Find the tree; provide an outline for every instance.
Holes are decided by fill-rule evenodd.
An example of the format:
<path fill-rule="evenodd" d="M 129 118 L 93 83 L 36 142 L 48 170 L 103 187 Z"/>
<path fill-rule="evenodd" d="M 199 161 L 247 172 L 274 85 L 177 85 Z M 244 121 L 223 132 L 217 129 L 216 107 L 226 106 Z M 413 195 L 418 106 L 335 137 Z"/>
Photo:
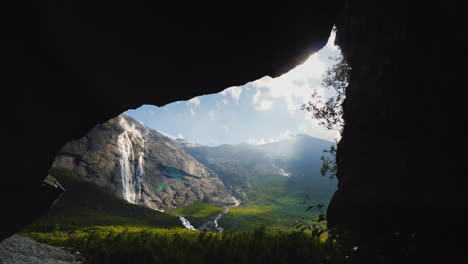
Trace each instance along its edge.
<path fill-rule="evenodd" d="M 330 130 L 337 130 L 342 134 L 344 125 L 343 114 L 343 103 L 345 99 L 345 90 L 349 83 L 351 67 L 347 63 L 342 55 L 328 58 L 336 62 L 334 65 L 327 69 L 322 79 L 321 85 L 328 89 L 333 89 L 337 94 L 324 101 L 315 88 L 310 101 L 306 104 L 302 105 L 302 110 L 305 110 L 311 113 L 313 118 L 319 120 L 319 124 Z M 335 178 L 337 170 L 336 161 L 336 146 L 332 145 L 329 150 L 324 150 L 324 153 L 329 153 L 332 157 L 321 156 L 322 166 L 320 171 L 323 176 L 329 174 L 331 179 Z"/>

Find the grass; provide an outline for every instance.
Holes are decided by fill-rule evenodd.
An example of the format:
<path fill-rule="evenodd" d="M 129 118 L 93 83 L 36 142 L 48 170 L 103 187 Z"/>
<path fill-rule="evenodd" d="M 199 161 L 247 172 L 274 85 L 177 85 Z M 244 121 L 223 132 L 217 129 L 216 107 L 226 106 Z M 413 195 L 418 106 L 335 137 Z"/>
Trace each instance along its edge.
<path fill-rule="evenodd" d="M 314 201 L 327 204 L 332 194 L 330 190 L 311 185 L 308 181 L 295 178 L 294 182 L 290 178 L 280 175 L 265 177 L 259 177 L 254 180 L 252 189 L 249 193 L 247 199 L 239 207 L 233 208 L 217 222 L 226 231 L 232 231 L 253 230 L 264 226 L 270 231 L 294 231 L 298 220 L 302 220 L 309 223 L 315 222 L 318 215 L 316 211 L 306 212 L 306 208 L 310 205 L 304 202 L 307 193 Z M 212 206 L 202 202 L 197 202 L 187 207 L 174 209 L 168 212 L 177 215 L 184 216 L 196 227 L 210 220 L 223 211 L 223 209 L 218 207 Z"/>
<path fill-rule="evenodd" d="M 305 212 L 308 205 L 303 203 L 307 194 L 315 200 L 319 202 L 327 203 L 331 193 L 326 191 L 315 190 L 302 182 L 291 182 L 290 178 L 279 175 L 278 176 L 262 177 L 255 180 L 254 185 L 251 192 L 249 192 L 247 200 L 240 206 L 232 209 L 224 216 L 219 220 L 219 224 L 227 231 L 252 230 L 265 225 L 268 230 L 277 231 L 294 231 L 297 221 L 302 219 L 310 223 L 314 221 L 319 215 L 314 212 Z"/>
<path fill-rule="evenodd" d="M 345 259 L 335 242 L 325 239 L 315 239 L 310 234 L 295 232 L 284 233 L 274 232 L 267 232 L 262 228 L 251 231 L 236 232 L 232 233 L 228 232 L 221 234 L 209 232 L 192 231 L 178 228 L 172 229 L 163 229 L 143 227 L 99 226 L 80 229 L 71 232 L 57 231 L 45 233 L 41 232 L 28 232 L 23 234 L 41 242 L 56 246 L 74 248 L 80 251 L 90 263 L 142 263 L 169 263 L 173 264 L 182 263 L 234 263 L 238 264 L 247 263 L 344 263 Z"/>
<path fill-rule="evenodd" d="M 109 225 L 128 225 L 150 227 L 162 227 L 166 228 L 177 227 L 183 227 L 176 216 L 156 211 L 143 206 L 131 204 L 119 198 L 102 188 L 93 184 L 82 181 L 75 173 L 67 170 L 51 169 L 50 174 L 57 178 L 66 190 L 54 206 L 42 217 L 24 229 L 24 231 L 38 231 L 47 232 L 57 230 L 71 230 L 98 225 L 104 226 Z"/>
<path fill-rule="evenodd" d="M 169 213 L 185 217 L 189 220 L 191 224 L 197 227 L 208 221 L 212 219 L 218 215 L 223 212 L 223 209 L 219 207 L 213 206 L 203 202 L 196 202 L 189 206 L 182 208 L 178 208 L 168 211 Z"/>

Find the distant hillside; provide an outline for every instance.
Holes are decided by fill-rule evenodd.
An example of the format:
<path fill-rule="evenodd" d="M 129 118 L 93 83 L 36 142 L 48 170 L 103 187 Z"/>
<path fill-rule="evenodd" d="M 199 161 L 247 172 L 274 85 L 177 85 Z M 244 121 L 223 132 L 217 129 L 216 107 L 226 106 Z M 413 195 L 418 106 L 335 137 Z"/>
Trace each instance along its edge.
<path fill-rule="evenodd" d="M 334 142 L 324 140 L 315 138 L 305 135 L 298 135 L 289 139 L 278 142 L 261 145 L 251 145 L 247 144 L 231 145 L 222 145 L 215 147 L 211 147 L 191 145 L 186 143 L 182 145 L 185 151 L 216 173 L 228 189 L 241 198 L 245 198 L 247 194 L 251 189 L 256 178 L 277 175 L 282 175 L 286 177 L 290 177 L 290 182 L 298 181 L 310 187 L 317 188 L 325 188 L 330 189 L 330 186 L 335 186 L 336 182 L 321 176 L 319 172 L 321 165 L 320 157 L 324 154 L 323 150 L 329 148 Z"/>

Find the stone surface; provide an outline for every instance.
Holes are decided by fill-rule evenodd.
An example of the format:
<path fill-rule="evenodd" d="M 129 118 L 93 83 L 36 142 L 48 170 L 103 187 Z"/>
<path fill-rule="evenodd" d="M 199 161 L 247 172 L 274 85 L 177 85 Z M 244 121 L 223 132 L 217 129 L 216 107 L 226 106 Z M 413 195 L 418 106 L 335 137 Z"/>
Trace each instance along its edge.
<path fill-rule="evenodd" d="M 458 88 L 466 87 L 465 68 L 466 54 L 458 48 L 460 43 L 465 43 L 464 11 L 452 1 L 433 1 L 422 3 L 403 1 L 347 1 L 345 11 L 339 20 L 336 42 L 341 48 L 352 70 L 350 83 L 347 89 L 344 110 L 345 127 L 343 137 L 337 149 L 339 189 L 335 194 L 328 210 L 330 225 L 345 227 L 353 233 L 357 239 L 375 244 L 386 235 L 395 233 L 414 236 L 422 253 L 428 256 L 438 253 L 451 257 L 445 250 L 450 247 L 451 252 L 467 246 L 460 238 L 466 237 L 467 207 L 466 176 L 463 154 L 466 146 L 464 136 L 456 136 L 460 124 L 466 121 L 465 97 L 461 97 Z M 457 241 L 447 245 L 442 241 Z"/>
<path fill-rule="evenodd" d="M 0 264 L 59 264 L 74 264 L 85 263 L 85 258 L 75 251 L 71 251 L 36 242 L 36 241 L 30 238 L 18 235 L 14 235 L 0 242 Z"/>

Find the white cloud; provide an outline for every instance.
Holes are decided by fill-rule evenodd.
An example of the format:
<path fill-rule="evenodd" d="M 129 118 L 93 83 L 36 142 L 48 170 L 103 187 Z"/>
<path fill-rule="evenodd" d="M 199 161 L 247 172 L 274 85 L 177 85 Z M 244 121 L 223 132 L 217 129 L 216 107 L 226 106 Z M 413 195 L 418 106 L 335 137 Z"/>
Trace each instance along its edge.
<path fill-rule="evenodd" d="M 192 116 L 195 116 L 196 113 L 193 108 L 190 108 L 190 112 Z"/>
<path fill-rule="evenodd" d="M 340 135 L 339 131 L 333 130 L 329 130 L 319 124 L 319 121 L 311 117 L 310 113 L 306 113 L 304 117 L 304 119 L 297 128 L 297 133 L 306 134 L 310 135 L 311 136 L 328 140 L 332 141 L 339 140 L 340 140 Z"/>
<path fill-rule="evenodd" d="M 268 110 L 272 108 L 273 102 L 272 100 L 262 100 L 258 105 L 257 104 L 255 108 L 260 111 L 264 111 Z"/>
<path fill-rule="evenodd" d="M 271 109 L 271 108 L 273 104 L 273 100 L 265 99 L 263 98 L 265 98 L 262 93 L 261 90 L 257 90 L 252 99 L 252 101 L 254 105 L 256 110 L 261 111 L 265 111 Z"/>
<path fill-rule="evenodd" d="M 257 138 L 249 136 L 247 140 L 247 142 L 248 144 L 259 145 L 276 142 L 289 139 L 292 135 L 291 131 L 288 129 L 286 129 L 286 130 L 282 132 L 276 137 L 271 138 L 267 139 L 263 138 Z"/>
<path fill-rule="evenodd" d="M 271 141 L 269 142 L 276 142 L 284 140 L 289 139 L 292 135 L 291 131 L 288 129 L 280 133 L 281 134 L 277 137 L 269 140 Z"/>
<path fill-rule="evenodd" d="M 286 103 L 290 114 L 293 115 L 299 111 L 302 104 L 306 103 L 315 89 L 317 89 L 318 93 L 323 94 L 325 88 L 321 87 L 321 79 L 330 63 L 328 59 L 328 55 L 338 55 L 339 51 L 334 44 L 335 33 L 332 33 L 324 49 L 312 55 L 301 65 L 299 65 L 287 73 L 277 78 L 273 78 L 266 76 L 251 83 L 251 86 L 257 90 L 252 99 L 253 104 L 255 105 L 257 110 L 264 110 L 272 106 L 268 101 L 273 101 L 283 99 Z"/>
<path fill-rule="evenodd" d="M 266 144 L 267 143 L 264 138 L 259 138 L 251 137 L 249 136 L 247 140 L 248 145 L 249 144 L 258 145 Z"/>
<path fill-rule="evenodd" d="M 219 142 L 216 140 L 212 138 L 208 138 L 209 141 L 216 145 L 219 145 Z"/>
<path fill-rule="evenodd" d="M 196 107 L 200 106 L 201 101 L 200 100 L 198 97 L 195 97 L 187 101 L 188 104 L 192 104 Z"/>
<path fill-rule="evenodd" d="M 225 125 L 223 127 L 225 131 L 225 132 L 229 132 L 229 127 Z"/>
<path fill-rule="evenodd" d="M 228 105 L 228 100 L 224 99 L 223 98 L 222 103 L 226 105 L 227 103 Z"/>
<path fill-rule="evenodd" d="M 242 87 L 234 86 L 229 88 L 228 88 L 219 93 L 224 96 L 230 95 L 229 96 L 236 101 L 238 101 L 242 92 Z"/>
<path fill-rule="evenodd" d="M 253 104 L 258 104 L 262 96 L 262 93 L 260 89 L 258 89 L 254 95 L 252 99 Z"/>
<path fill-rule="evenodd" d="M 208 112 L 208 116 L 210 120 L 215 120 L 216 111 L 215 110 L 211 110 Z"/>
<path fill-rule="evenodd" d="M 178 131 L 177 138 L 182 139 L 184 139 L 184 136 L 179 132 Z"/>
<path fill-rule="evenodd" d="M 336 37 L 336 33 L 333 29 L 332 31 L 325 47 L 323 47 L 332 51 L 334 51 L 338 50 L 339 47 L 334 45 L 334 44 Z M 335 26 L 334 29 L 336 29 Z"/>

